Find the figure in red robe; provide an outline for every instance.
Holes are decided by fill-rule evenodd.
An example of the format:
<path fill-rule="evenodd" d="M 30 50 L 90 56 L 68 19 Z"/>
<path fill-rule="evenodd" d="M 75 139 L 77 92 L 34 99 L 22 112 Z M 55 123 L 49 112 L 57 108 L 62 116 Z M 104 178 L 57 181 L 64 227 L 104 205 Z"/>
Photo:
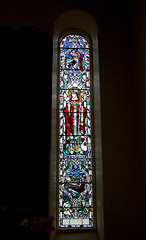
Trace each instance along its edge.
<path fill-rule="evenodd" d="M 82 151 L 81 149 L 81 145 L 84 140 L 85 140 L 83 136 L 85 135 L 85 120 L 87 112 L 87 111 L 84 105 L 84 102 L 81 102 L 80 97 L 81 99 L 81 91 L 77 88 L 73 88 L 69 90 L 69 95 L 70 97 L 69 101 L 66 102 L 66 105 L 64 109 L 65 124 L 66 142 L 66 153 L 70 154 L 76 154 Z"/>

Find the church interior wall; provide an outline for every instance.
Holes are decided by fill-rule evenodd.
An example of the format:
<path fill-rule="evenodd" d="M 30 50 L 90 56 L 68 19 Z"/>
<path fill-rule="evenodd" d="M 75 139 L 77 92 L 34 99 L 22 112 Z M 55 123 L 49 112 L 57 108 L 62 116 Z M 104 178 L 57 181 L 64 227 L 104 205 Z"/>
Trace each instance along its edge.
<path fill-rule="evenodd" d="M 46 215 L 48 211 L 48 171 L 51 146 L 51 98 L 52 76 L 52 57 L 53 25 L 56 18 L 65 11 L 75 8 L 86 11 L 94 17 L 98 25 L 100 85 L 101 101 L 101 122 L 102 144 L 103 178 L 105 240 L 128 240 L 133 239 L 144 240 L 144 201 L 145 193 L 144 189 L 145 181 L 144 175 L 145 159 L 145 141 L 144 137 L 145 121 L 144 107 L 145 85 L 144 78 L 145 74 L 144 65 L 145 58 L 144 47 L 144 1 L 126 1 L 118 2 L 113 0 L 109 2 L 103 1 L 85 1 L 85 3 L 76 1 L 70 3 L 66 0 L 50 2 L 46 0 L 40 1 L 1 1 L 0 5 L 0 18 L 1 86 L 2 97 L 1 104 L 2 133 L 1 182 L 1 206 L 7 206 L 7 212 L 9 220 L 9 226 L 13 233 L 20 219 L 27 215 Z M 3 220 L 3 230 L 7 235 L 7 227 Z"/>

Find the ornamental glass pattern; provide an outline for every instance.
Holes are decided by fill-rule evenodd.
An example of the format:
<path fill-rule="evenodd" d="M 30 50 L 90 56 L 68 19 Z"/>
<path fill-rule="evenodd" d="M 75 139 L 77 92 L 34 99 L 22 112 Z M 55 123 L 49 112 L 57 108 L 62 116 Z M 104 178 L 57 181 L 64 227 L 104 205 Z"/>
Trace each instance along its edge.
<path fill-rule="evenodd" d="M 93 214 L 92 191 L 92 155 L 91 132 L 91 117 L 90 84 L 90 58 L 89 43 L 82 35 L 72 34 L 64 37 L 60 43 L 60 85 L 59 108 L 59 227 L 69 227 L 73 228 L 82 227 L 93 227 Z"/>

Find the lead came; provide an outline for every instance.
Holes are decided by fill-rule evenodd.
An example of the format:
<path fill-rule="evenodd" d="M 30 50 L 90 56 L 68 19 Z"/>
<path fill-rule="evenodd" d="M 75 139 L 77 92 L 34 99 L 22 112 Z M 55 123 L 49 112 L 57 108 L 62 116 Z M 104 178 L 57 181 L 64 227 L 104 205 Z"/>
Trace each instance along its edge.
<path fill-rule="evenodd" d="M 59 146 L 60 144 L 59 151 L 59 181 L 60 186 L 59 191 L 59 226 L 63 228 L 68 227 L 74 228 L 81 227 L 87 228 L 89 227 L 93 227 L 93 214 L 92 197 L 93 193 L 92 188 L 92 155 L 91 132 L 91 125 L 90 80 L 90 66 L 89 43 L 82 35 L 75 34 L 65 36 L 60 43 L 60 95 L 59 118 L 60 116 L 59 125 Z"/>

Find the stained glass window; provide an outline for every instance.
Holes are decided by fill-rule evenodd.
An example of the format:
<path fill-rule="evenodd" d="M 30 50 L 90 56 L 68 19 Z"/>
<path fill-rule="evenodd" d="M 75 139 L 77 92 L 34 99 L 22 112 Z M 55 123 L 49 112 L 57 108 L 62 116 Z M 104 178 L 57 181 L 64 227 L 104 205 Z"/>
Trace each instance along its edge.
<path fill-rule="evenodd" d="M 92 154 L 91 131 L 91 111 L 90 88 L 90 54 L 89 43 L 83 36 L 76 34 L 70 34 L 63 38 L 60 43 L 60 85 L 59 108 L 59 227 L 71 227 L 73 228 L 82 227 L 86 228 L 93 227 L 93 209 L 92 176 Z"/>

